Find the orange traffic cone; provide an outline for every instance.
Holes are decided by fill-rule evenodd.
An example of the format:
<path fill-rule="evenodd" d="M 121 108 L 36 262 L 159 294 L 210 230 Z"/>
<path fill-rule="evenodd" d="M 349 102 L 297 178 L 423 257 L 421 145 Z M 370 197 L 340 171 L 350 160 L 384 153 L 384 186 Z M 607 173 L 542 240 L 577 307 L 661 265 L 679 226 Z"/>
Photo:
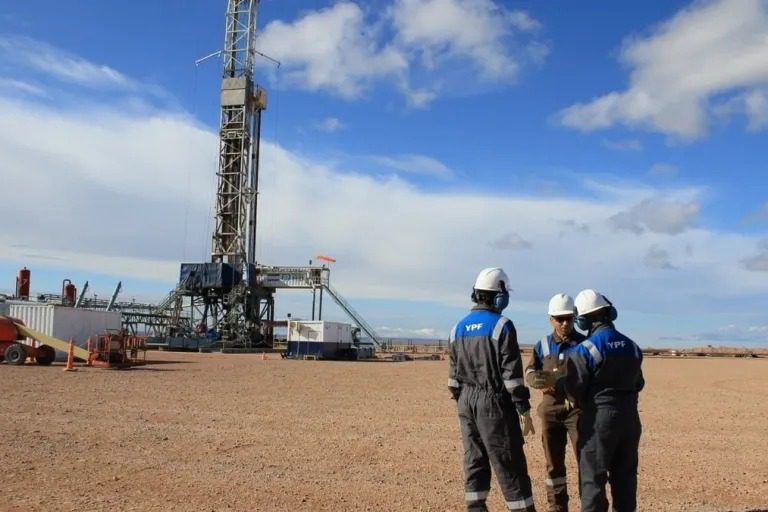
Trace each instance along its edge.
<path fill-rule="evenodd" d="M 70 338 L 69 343 L 69 347 L 66 365 L 63 371 L 77 371 L 77 368 L 74 368 L 73 364 L 74 360 L 74 342 L 73 338 Z"/>
<path fill-rule="evenodd" d="M 87 337 L 87 346 L 88 358 L 86 362 L 86 366 L 92 366 L 91 356 L 91 352 L 92 344 L 91 337 Z"/>

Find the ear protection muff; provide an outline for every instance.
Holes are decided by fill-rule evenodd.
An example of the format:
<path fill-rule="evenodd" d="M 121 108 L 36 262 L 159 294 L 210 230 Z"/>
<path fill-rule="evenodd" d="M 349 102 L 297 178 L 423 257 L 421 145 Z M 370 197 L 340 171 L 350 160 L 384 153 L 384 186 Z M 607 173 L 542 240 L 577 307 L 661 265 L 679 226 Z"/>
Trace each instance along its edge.
<path fill-rule="evenodd" d="M 577 328 L 583 331 L 587 332 L 591 329 L 592 321 L 587 318 L 583 316 L 576 316 L 574 322 Z"/>
<path fill-rule="evenodd" d="M 616 320 L 618 316 L 618 312 L 617 310 L 612 303 L 606 296 L 602 295 L 602 296 L 609 305 L 609 312 L 608 310 L 609 320 L 612 322 L 616 321 Z"/>
<path fill-rule="evenodd" d="M 582 316 L 576 316 L 575 320 L 575 324 L 580 330 L 588 332 L 591 330 L 593 322 L 589 318 Z M 609 299 L 603 295 L 603 299 L 607 302 L 609 306 L 608 311 L 608 317 L 609 321 L 614 322 L 618 316 L 618 312 Z"/>
<path fill-rule="evenodd" d="M 500 281 L 500 285 L 501 291 L 498 292 L 494 298 L 494 307 L 500 312 L 504 310 L 509 304 L 509 294 L 503 281 Z"/>
<path fill-rule="evenodd" d="M 477 298 L 474 288 L 470 296 L 473 303 L 478 303 Z"/>

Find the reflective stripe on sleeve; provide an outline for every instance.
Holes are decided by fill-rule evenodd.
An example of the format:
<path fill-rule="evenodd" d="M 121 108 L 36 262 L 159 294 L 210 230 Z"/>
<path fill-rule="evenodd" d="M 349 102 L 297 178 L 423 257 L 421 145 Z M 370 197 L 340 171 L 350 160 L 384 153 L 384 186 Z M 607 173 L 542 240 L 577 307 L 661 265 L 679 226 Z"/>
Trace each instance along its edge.
<path fill-rule="evenodd" d="M 485 501 L 490 491 L 469 491 L 465 492 L 465 502 Z"/>
<path fill-rule="evenodd" d="M 458 326 L 458 322 L 456 325 L 454 325 L 450 332 L 449 337 L 449 344 L 455 342 L 456 340 L 456 330 Z"/>
<path fill-rule="evenodd" d="M 546 357 L 550 355 L 550 351 L 549 346 L 548 337 L 543 337 L 540 341 L 542 349 L 542 353 L 543 357 Z"/>
<path fill-rule="evenodd" d="M 459 388 L 460 386 L 459 382 L 456 379 L 450 378 L 448 380 L 448 386 L 451 387 L 455 388 Z"/>
<path fill-rule="evenodd" d="M 635 355 L 637 359 L 641 359 L 641 350 L 637 344 L 635 342 L 634 347 Z"/>
<path fill-rule="evenodd" d="M 520 386 L 524 386 L 524 380 L 521 378 L 514 378 L 516 379 L 505 380 L 504 383 L 505 387 L 507 391 L 512 392 L 515 388 Z"/>
<path fill-rule="evenodd" d="M 586 340 L 581 343 L 586 348 L 587 348 L 591 355 L 594 360 L 595 365 L 599 365 L 602 362 L 603 358 L 600 352 L 594 344 L 588 340 Z"/>
<path fill-rule="evenodd" d="M 506 323 L 510 321 L 507 317 L 500 317 L 495 326 L 492 336 L 493 340 L 498 341 L 501 335 L 503 329 Z"/>
<path fill-rule="evenodd" d="M 510 501 L 506 501 L 506 505 L 510 511 L 525 510 L 529 507 L 534 505 L 534 501 L 532 496 L 522 500 Z"/>
<path fill-rule="evenodd" d="M 566 477 L 559 477 L 553 479 L 547 478 L 545 482 L 546 482 L 547 486 L 552 487 L 556 486 L 557 485 L 565 484 L 567 480 Z"/>

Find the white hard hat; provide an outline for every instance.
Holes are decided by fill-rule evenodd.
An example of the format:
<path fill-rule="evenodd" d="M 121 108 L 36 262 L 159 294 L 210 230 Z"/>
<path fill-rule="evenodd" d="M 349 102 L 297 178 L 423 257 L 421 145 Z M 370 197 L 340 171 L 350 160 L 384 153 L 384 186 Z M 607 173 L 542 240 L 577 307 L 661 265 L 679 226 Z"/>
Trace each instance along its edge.
<path fill-rule="evenodd" d="M 579 292 L 575 299 L 575 305 L 578 315 L 582 316 L 606 307 L 610 306 L 609 302 L 605 298 L 605 297 L 595 290 L 591 289 L 586 289 Z"/>
<path fill-rule="evenodd" d="M 479 290 L 498 291 L 502 290 L 500 283 L 504 282 L 504 289 L 510 291 L 509 280 L 503 269 L 496 267 L 493 268 L 487 268 L 480 271 L 475 281 L 474 289 Z"/>
<path fill-rule="evenodd" d="M 574 315 L 574 299 L 567 294 L 561 293 L 555 295 L 550 299 L 548 307 L 548 314 L 552 316 Z"/>

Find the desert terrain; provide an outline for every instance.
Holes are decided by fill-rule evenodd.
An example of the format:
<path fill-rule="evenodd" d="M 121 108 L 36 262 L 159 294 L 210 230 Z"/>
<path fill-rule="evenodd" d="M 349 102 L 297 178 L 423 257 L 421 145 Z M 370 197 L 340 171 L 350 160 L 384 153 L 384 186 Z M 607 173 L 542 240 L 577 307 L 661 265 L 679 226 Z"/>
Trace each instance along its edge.
<path fill-rule="evenodd" d="M 461 449 L 455 406 L 446 389 L 447 361 L 369 362 L 286 361 L 273 354 L 267 361 L 255 355 L 149 352 L 150 364 L 124 371 L 87 368 L 65 373 L 59 364 L 49 367 L 0 365 L 0 423 L 3 478 L 0 507 L 4 511 L 463 511 Z M 743 511 L 768 508 L 768 359 L 698 358 L 645 358 L 646 388 L 641 397 L 642 436 L 639 484 L 639 511 Z M 544 460 L 538 433 L 525 444 L 537 508 L 545 511 Z M 488 501 L 491 511 L 505 510 L 495 481 Z M 569 489 L 576 496 L 576 470 L 569 452 Z M 578 499 L 572 498 L 572 510 L 579 511 Z"/>

